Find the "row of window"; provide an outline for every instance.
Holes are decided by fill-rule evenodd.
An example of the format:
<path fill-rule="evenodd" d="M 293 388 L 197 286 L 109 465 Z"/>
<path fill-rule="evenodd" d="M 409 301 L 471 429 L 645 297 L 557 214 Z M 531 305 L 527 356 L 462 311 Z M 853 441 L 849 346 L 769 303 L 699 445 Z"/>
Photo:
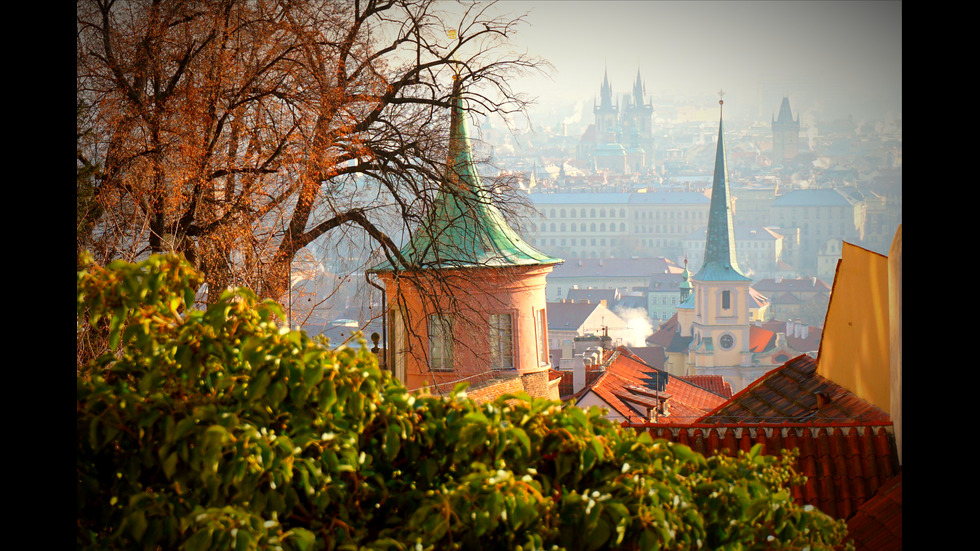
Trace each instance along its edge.
<path fill-rule="evenodd" d="M 651 219 L 656 220 L 665 219 L 690 219 L 703 220 L 707 217 L 708 209 L 691 210 L 687 209 L 681 210 L 673 209 L 669 210 L 650 210 L 634 211 L 634 219 Z M 542 210 L 539 218 L 597 218 L 597 211 L 594 207 L 588 210 L 584 208 L 578 209 L 558 209 L 552 208 L 546 211 Z M 618 218 L 627 218 L 626 208 L 619 208 Z M 598 212 L 598 218 L 607 218 L 606 209 L 600 208 Z M 616 209 L 609 209 L 608 217 L 616 217 Z"/>
<path fill-rule="evenodd" d="M 607 227 L 605 223 L 600 223 L 597 227 L 596 223 L 592 223 L 587 227 L 584 222 L 579 226 L 575 223 L 570 223 L 570 232 L 580 231 L 603 232 L 607 232 Z M 562 232 L 568 231 L 565 222 L 563 222 L 559 224 L 552 223 L 550 225 L 542 224 L 539 231 Z M 615 223 L 610 223 L 608 227 L 609 232 L 616 232 L 616 227 Z M 619 232 L 626 232 L 626 223 L 619 223 Z M 538 232 L 538 226 L 532 223 L 532 230 Z"/>
<path fill-rule="evenodd" d="M 566 246 L 568 240 L 571 246 L 598 246 L 605 247 L 608 241 L 604 238 L 580 238 L 582 239 L 571 238 L 570 240 L 563 238 L 541 239 L 539 240 L 532 238 L 529 241 L 531 245 L 536 246 L 540 244 L 542 246 Z M 609 241 L 609 246 L 616 246 L 616 239 L 612 238 Z"/>
<path fill-rule="evenodd" d="M 611 233 L 617 231 L 616 223 L 610 223 L 608 228 L 605 223 L 592 223 L 587 226 L 585 222 L 579 225 L 574 222 L 567 226 L 564 222 L 560 223 L 553 223 L 547 224 L 543 223 L 539 226 L 533 223 L 531 225 L 532 232 L 542 232 L 561 233 L 568 232 L 585 231 L 602 233 L 607 231 Z M 686 225 L 661 225 L 637 225 L 633 228 L 635 233 L 670 233 L 675 234 L 680 233 L 684 234 L 692 232 L 700 226 L 692 224 Z M 625 223 L 620 223 L 618 227 L 618 231 L 622 233 L 627 232 L 627 227 Z"/>
<path fill-rule="evenodd" d="M 542 211 L 541 218 L 563 218 L 567 217 L 574 218 L 578 217 L 583 218 L 597 218 L 597 211 L 594 207 L 587 211 L 584 207 L 578 210 L 574 209 L 567 210 L 563 208 L 558 209 L 552 208 L 548 211 Z M 607 217 L 607 212 L 605 208 L 598 209 L 598 217 L 603 218 Z M 619 208 L 619 218 L 626 218 L 626 208 Z M 609 217 L 616 217 L 616 210 L 610 207 L 609 212 Z"/>
<path fill-rule="evenodd" d="M 514 345 L 515 341 L 513 315 L 508 313 L 498 313 L 489 315 L 488 324 L 489 360 L 492 369 L 515 369 Z M 454 355 L 453 323 L 452 316 L 445 314 L 433 314 L 428 317 L 429 359 L 430 369 L 437 371 L 452 371 Z M 543 364 L 547 363 L 545 309 L 536 311 L 535 319 L 539 362 Z"/>

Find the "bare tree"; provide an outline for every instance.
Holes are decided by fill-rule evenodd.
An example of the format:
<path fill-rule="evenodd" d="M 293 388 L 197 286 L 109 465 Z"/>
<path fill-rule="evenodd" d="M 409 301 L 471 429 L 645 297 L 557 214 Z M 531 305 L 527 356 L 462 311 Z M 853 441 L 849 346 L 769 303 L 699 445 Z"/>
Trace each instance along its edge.
<path fill-rule="evenodd" d="M 91 250 L 100 261 L 172 250 L 182 253 L 203 272 L 209 290 L 244 284 L 271 298 L 282 300 L 288 288 L 291 261 L 315 240 L 354 228 L 388 259 L 403 264 L 395 232 L 412 231 L 423 218 L 446 172 L 448 115 L 454 74 L 466 91 L 469 108 L 481 114 L 522 112 L 528 100 L 509 87 L 508 78 L 544 67 L 540 61 L 505 48 L 523 17 L 497 16 L 494 5 L 430 0 L 141 0 L 80 0 L 77 5 L 78 185 L 77 250 Z"/>

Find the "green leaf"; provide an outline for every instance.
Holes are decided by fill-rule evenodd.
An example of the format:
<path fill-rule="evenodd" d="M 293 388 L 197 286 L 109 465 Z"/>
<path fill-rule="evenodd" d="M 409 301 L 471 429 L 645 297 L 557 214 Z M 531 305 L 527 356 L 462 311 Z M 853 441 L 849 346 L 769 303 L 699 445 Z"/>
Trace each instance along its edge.
<path fill-rule="evenodd" d="M 316 538 L 313 532 L 305 528 L 295 527 L 285 534 L 283 539 L 288 541 L 296 546 L 299 551 L 309 551 L 313 549 L 315 544 Z"/>
<path fill-rule="evenodd" d="M 527 434 L 522 428 L 518 427 L 511 427 L 508 432 L 514 436 L 523 447 L 526 453 L 531 453 L 531 444 L 530 439 Z"/>
<path fill-rule="evenodd" d="M 212 537 L 212 532 L 207 529 L 200 529 L 188 538 L 184 544 L 184 551 L 205 551 L 211 547 Z"/>
<path fill-rule="evenodd" d="M 386 431 L 385 443 L 384 445 L 386 457 L 390 460 L 393 460 L 398 454 L 401 448 L 400 433 L 399 427 L 395 425 L 389 425 Z"/>
<path fill-rule="evenodd" d="M 168 479 L 172 480 L 175 472 L 178 459 L 178 454 L 176 451 L 169 454 L 163 462 L 162 466 L 165 474 Z"/>

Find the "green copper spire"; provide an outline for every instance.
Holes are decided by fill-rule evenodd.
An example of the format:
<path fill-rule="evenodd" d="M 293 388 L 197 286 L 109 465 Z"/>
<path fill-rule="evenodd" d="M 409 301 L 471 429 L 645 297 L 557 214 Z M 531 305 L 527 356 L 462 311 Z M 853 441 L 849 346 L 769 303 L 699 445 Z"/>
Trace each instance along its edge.
<path fill-rule="evenodd" d="M 743 274 L 737 265 L 730 191 L 727 175 L 727 165 L 723 134 L 723 116 L 720 116 L 715 166 L 703 264 L 693 279 L 701 281 L 737 281 L 750 279 Z M 719 100 L 719 105 L 723 107 L 723 100 Z"/>
<path fill-rule="evenodd" d="M 684 260 L 684 269 L 681 275 L 682 280 L 679 286 L 680 292 L 680 299 L 681 303 L 686 301 L 693 291 L 693 287 L 690 281 L 691 274 L 688 269 L 688 262 L 686 257 Z"/>
<path fill-rule="evenodd" d="M 424 222 L 415 232 L 410 242 L 400 252 L 412 266 L 400 267 L 426 269 L 517 266 L 555 264 L 563 261 L 544 254 L 530 245 L 508 224 L 499 210 L 492 202 L 490 193 L 483 185 L 473 160 L 466 119 L 466 110 L 458 79 L 454 84 L 451 115 L 448 172 Z M 393 271 L 390 262 L 374 267 L 371 271 Z"/>

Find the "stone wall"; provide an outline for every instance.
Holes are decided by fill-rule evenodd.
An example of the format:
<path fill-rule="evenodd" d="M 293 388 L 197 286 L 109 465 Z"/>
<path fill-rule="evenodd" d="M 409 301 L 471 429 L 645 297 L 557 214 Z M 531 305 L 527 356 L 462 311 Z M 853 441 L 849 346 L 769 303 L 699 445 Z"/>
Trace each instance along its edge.
<path fill-rule="evenodd" d="M 477 402 L 482 404 L 491 401 L 504 394 L 513 393 L 517 393 L 525 390 L 524 386 L 520 377 L 515 376 L 507 379 L 497 379 L 489 381 L 475 388 L 471 387 L 467 389 L 467 396 Z"/>

